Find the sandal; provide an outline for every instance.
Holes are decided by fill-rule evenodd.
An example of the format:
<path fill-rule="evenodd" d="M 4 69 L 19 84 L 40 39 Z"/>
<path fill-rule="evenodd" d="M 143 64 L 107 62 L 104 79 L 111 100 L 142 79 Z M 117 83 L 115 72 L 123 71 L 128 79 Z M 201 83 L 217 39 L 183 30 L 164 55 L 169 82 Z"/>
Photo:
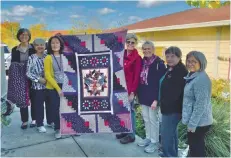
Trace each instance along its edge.
<path fill-rule="evenodd" d="M 34 121 L 32 121 L 30 125 L 30 128 L 36 127 L 36 122 Z"/>

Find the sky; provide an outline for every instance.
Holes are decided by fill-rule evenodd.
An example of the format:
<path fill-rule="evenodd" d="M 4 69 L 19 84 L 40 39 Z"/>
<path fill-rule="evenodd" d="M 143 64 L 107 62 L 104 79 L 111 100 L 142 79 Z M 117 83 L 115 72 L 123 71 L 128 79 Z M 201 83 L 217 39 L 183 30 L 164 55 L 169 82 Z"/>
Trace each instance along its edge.
<path fill-rule="evenodd" d="M 114 27 L 118 27 L 123 26 L 147 19 L 160 16 L 182 11 L 192 9 L 192 7 L 188 6 L 185 1 L 159 1 L 155 0 L 129 1 L 118 1 L 114 0 L 102 1 L 10 1 L 3 0 L 1 3 L 1 22 L 6 21 L 16 21 L 20 23 L 21 27 L 29 28 L 31 24 L 36 24 L 41 23 L 46 24 L 48 30 L 66 30 L 70 29 L 79 22 L 92 25 L 97 28 L 102 29 L 108 29 Z"/>

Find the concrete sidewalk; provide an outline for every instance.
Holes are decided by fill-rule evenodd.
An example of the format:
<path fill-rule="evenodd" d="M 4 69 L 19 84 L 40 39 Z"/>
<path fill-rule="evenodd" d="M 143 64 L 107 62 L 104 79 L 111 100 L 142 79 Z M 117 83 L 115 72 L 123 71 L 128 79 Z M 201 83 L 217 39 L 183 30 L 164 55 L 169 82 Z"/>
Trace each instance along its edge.
<path fill-rule="evenodd" d="M 7 127 L 2 127 L 1 144 L 1 157 L 158 157 L 158 152 L 150 154 L 144 152 L 144 147 L 138 147 L 137 143 L 141 138 L 137 137 L 135 142 L 130 144 L 124 145 L 120 144 L 118 140 L 115 139 L 115 134 L 84 134 L 80 136 L 66 136 L 61 139 L 56 140 L 54 137 L 54 131 L 50 128 L 46 128 L 48 133 L 38 133 L 36 128 L 29 128 L 23 131 L 20 127 L 21 123 L 19 109 L 15 107 L 14 113 L 10 116 L 12 119 L 12 123 Z"/>

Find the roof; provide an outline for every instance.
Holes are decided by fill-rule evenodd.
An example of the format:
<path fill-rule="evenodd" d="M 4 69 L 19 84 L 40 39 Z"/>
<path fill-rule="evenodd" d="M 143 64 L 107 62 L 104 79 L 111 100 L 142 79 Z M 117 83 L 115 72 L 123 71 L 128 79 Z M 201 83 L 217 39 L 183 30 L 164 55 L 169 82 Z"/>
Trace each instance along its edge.
<path fill-rule="evenodd" d="M 63 35 L 68 35 L 69 34 L 68 30 L 52 30 L 54 31 L 50 31 L 52 35 L 52 36 L 58 34 L 59 33 Z"/>
<path fill-rule="evenodd" d="M 219 21 L 229 21 L 228 24 L 230 21 L 230 5 L 228 5 L 216 9 L 204 8 L 196 8 L 184 11 L 166 15 L 154 18 L 149 19 L 132 24 L 118 28 L 114 29 L 106 30 L 103 32 L 114 32 L 119 31 L 123 29 L 134 30 L 136 30 L 141 29 L 139 30 L 150 28 L 163 27 L 179 25 L 193 24 L 204 23 Z"/>

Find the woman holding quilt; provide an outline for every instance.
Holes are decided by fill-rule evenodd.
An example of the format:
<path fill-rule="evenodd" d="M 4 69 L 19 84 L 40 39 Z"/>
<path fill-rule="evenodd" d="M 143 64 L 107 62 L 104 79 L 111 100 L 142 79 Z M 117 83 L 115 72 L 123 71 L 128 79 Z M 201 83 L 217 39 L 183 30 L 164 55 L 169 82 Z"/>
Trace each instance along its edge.
<path fill-rule="evenodd" d="M 33 96 L 31 92 L 30 85 L 31 85 L 26 75 L 26 68 L 29 56 L 30 56 L 35 53 L 33 46 L 29 44 L 29 42 L 31 38 L 31 34 L 29 30 L 25 28 L 21 28 L 17 33 L 17 39 L 19 40 L 20 44 L 12 49 L 12 52 L 11 65 L 9 69 L 8 91 L 7 95 L 7 99 L 11 101 L 12 103 L 16 104 L 16 106 L 20 108 L 21 119 L 22 123 L 21 128 L 25 130 L 28 126 L 29 114 L 28 106 L 30 105 L 30 100 L 32 101 L 33 100 Z M 31 121 L 30 127 L 34 127 L 36 126 L 35 109 L 33 104 L 31 104 L 31 111 L 32 123 Z"/>
<path fill-rule="evenodd" d="M 140 76 L 140 82 L 138 90 L 138 96 L 140 105 L 141 103 L 142 109 L 142 114 L 145 125 L 146 138 L 142 140 L 138 143 L 138 146 L 145 147 L 144 151 L 148 153 L 151 153 L 158 149 L 159 141 L 159 122 L 158 115 L 159 107 L 157 107 L 159 92 L 159 83 L 160 79 L 164 74 L 166 70 L 165 66 L 164 61 L 154 54 L 155 50 L 154 44 L 150 41 L 146 41 L 143 45 L 142 48 L 144 56 L 144 57 L 142 61 L 142 70 Z"/>
<path fill-rule="evenodd" d="M 60 97 L 62 97 L 63 96 L 62 87 L 64 80 L 64 73 L 62 59 L 62 55 L 64 47 L 64 45 L 60 37 L 56 36 L 53 36 L 49 39 L 48 44 L 47 51 L 48 55 L 46 57 L 44 61 L 44 68 L 46 83 L 46 87 L 48 90 L 52 112 L 52 119 L 54 122 L 55 128 L 54 126 L 55 134 L 55 138 L 61 138 L 60 127 L 60 118 L 59 114 L 60 104 Z"/>
<path fill-rule="evenodd" d="M 127 144 L 135 141 L 135 127 L 136 129 L 135 121 L 136 123 L 135 115 L 134 102 L 134 98 L 137 92 L 137 89 L 139 84 L 141 68 L 141 64 L 142 60 L 138 52 L 135 48 L 138 39 L 137 38 L 134 34 L 128 34 L 126 38 L 126 48 L 127 48 L 124 53 L 124 68 L 125 76 L 129 98 L 129 102 L 131 103 L 131 108 L 132 122 L 132 126 L 133 132 L 128 134 L 123 133 L 119 134 L 116 135 L 116 138 L 119 139 L 121 144 Z"/>

